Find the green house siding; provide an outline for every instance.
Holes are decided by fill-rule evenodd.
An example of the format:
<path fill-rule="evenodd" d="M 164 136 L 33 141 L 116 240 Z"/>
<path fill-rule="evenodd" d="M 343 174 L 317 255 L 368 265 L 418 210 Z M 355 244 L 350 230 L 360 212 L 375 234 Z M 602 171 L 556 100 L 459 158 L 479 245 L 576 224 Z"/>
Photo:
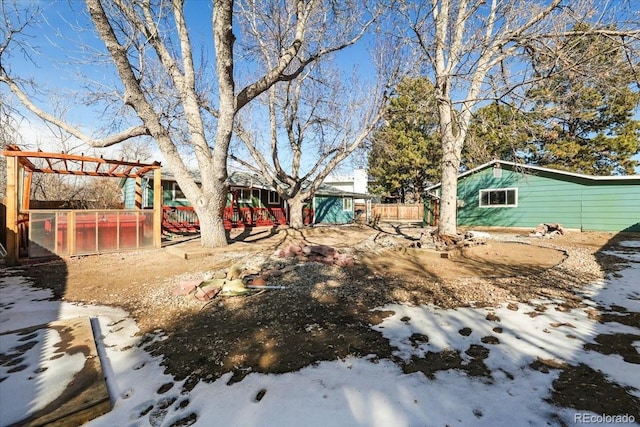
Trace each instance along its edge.
<path fill-rule="evenodd" d="M 284 202 L 275 191 L 264 189 L 252 188 L 254 189 L 233 187 L 230 193 L 228 194 L 227 207 L 231 206 L 232 195 L 231 192 L 237 192 L 238 196 L 242 195 L 243 199 L 237 201 L 239 207 L 284 208 Z M 185 198 L 182 199 L 179 188 L 174 181 L 162 181 L 163 202 L 163 206 L 174 207 L 187 206 L 191 206 L 190 202 Z M 125 208 L 135 208 L 135 180 L 131 179 L 126 179 L 121 187 L 124 195 Z M 143 207 L 152 207 L 154 199 L 153 180 L 143 180 Z"/>
<path fill-rule="evenodd" d="M 458 182 L 458 197 L 463 201 L 463 205 L 458 208 L 458 225 L 521 227 L 528 227 L 543 223 L 558 222 L 569 228 L 580 228 L 581 215 L 580 210 L 580 198 L 581 186 L 570 182 L 554 180 L 543 176 L 535 176 L 507 170 L 502 170 L 502 177 L 494 177 L 492 167 L 466 177 Z M 505 189 L 512 188 L 517 189 L 517 207 L 479 207 L 479 201 L 480 190 L 491 189 Z"/>
<path fill-rule="evenodd" d="M 179 192 L 179 188 L 175 182 L 169 181 L 163 181 L 162 184 L 163 202 L 163 206 L 175 207 L 184 206 L 191 206 L 190 202 L 185 198 L 181 197 L 178 195 L 174 195 L 174 183 Z M 153 206 L 153 181 L 150 181 L 149 186 L 147 193 L 147 202 L 149 206 Z"/>
<path fill-rule="evenodd" d="M 353 209 L 349 210 L 343 210 L 343 197 L 329 196 L 316 196 L 314 201 L 315 209 L 314 213 L 315 215 L 315 223 L 338 224 L 345 224 L 353 221 Z"/>
<path fill-rule="evenodd" d="M 245 188 L 234 188 L 230 191 L 236 192 L 238 206 L 241 207 L 268 208 L 283 208 L 284 206 L 282 200 L 276 192 L 271 190 L 254 188 L 253 189 Z M 231 205 L 232 198 L 231 193 L 228 196 L 227 207 Z"/>
<path fill-rule="evenodd" d="M 582 208 L 583 220 L 583 230 L 598 231 L 629 231 L 640 232 L 640 180 L 636 183 L 610 183 L 587 186 L 583 192 Z"/>
<path fill-rule="evenodd" d="M 162 181 L 163 201 L 163 205 L 172 207 L 181 206 L 190 206 L 190 203 L 185 199 L 174 200 L 174 195 L 173 182 L 169 181 Z M 128 178 L 124 183 L 123 188 L 125 208 L 129 208 L 131 209 L 135 207 L 135 180 Z M 142 184 L 143 202 L 143 207 L 153 207 L 154 195 L 153 184 L 153 180 L 143 180 Z"/>
<path fill-rule="evenodd" d="M 135 179 L 130 178 L 126 178 L 123 185 L 122 189 L 124 201 L 124 209 L 135 209 Z"/>
<path fill-rule="evenodd" d="M 551 171 L 520 171 L 503 168 L 500 176 L 494 176 L 494 167 L 489 167 L 460 178 L 458 182 L 458 224 L 462 226 L 533 227 L 541 223 L 559 223 L 568 228 L 574 228 L 586 231 L 640 231 L 640 180 L 611 181 L 587 179 L 582 177 L 558 174 Z M 480 190 L 517 188 L 517 207 L 480 207 Z"/>

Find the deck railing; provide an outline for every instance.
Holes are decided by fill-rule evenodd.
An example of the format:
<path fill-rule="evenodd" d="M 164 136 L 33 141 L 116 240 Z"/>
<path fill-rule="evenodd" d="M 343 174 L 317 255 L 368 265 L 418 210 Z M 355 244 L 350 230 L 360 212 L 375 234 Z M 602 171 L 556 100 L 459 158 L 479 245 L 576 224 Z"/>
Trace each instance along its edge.
<path fill-rule="evenodd" d="M 233 228 L 237 228 L 257 226 L 264 226 L 285 225 L 287 221 L 285 212 L 283 208 L 242 207 L 237 209 L 229 208 L 225 208 L 224 217 L 225 227 Z"/>
<path fill-rule="evenodd" d="M 234 208 L 229 207 L 224 209 L 223 220 L 225 229 L 252 227 L 286 225 L 287 221 L 285 210 L 281 208 L 246 207 Z M 192 207 L 177 207 L 163 206 L 163 230 L 170 233 L 183 234 L 195 233 L 199 231 L 200 224 L 197 215 Z"/>
<path fill-rule="evenodd" d="M 198 233 L 200 226 L 198 217 L 193 208 L 191 207 L 178 206 L 178 207 L 163 206 L 163 213 L 162 226 L 163 232 L 168 232 L 178 234 Z"/>

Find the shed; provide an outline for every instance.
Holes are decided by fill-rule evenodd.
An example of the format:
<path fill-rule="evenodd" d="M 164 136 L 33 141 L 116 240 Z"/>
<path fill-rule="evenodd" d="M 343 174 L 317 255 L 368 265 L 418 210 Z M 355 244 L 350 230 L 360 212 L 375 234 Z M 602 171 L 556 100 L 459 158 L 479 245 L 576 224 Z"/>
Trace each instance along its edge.
<path fill-rule="evenodd" d="M 316 191 L 312 200 L 312 208 L 314 213 L 313 224 L 345 224 L 352 223 L 360 215 L 366 215 L 367 220 L 370 214 L 370 200 L 372 196 L 368 194 L 343 191 L 328 185 L 322 185 Z M 366 200 L 366 212 L 357 212 L 355 207 L 354 200 Z"/>
<path fill-rule="evenodd" d="M 525 228 L 534 227 L 541 223 L 561 223 L 563 227 L 591 231 L 607 231 L 616 232 L 627 231 L 640 232 L 640 175 L 616 176 L 593 176 L 506 161 L 494 160 L 459 175 L 457 188 L 458 202 L 457 220 L 459 226 L 487 226 Z M 440 183 L 426 189 L 430 195 L 425 203 L 425 212 L 436 213 L 441 187 Z M 435 225 L 437 215 L 430 215 L 429 225 Z"/>

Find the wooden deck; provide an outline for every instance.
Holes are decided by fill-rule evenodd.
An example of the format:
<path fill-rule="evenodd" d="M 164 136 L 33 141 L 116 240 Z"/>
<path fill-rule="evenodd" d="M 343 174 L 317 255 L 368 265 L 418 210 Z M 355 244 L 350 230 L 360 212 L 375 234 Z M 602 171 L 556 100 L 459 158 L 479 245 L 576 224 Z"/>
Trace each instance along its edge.
<path fill-rule="evenodd" d="M 60 337 L 60 342 L 56 345 L 63 354 L 74 355 L 79 352 L 83 354 L 85 361 L 84 366 L 74 375 L 73 379 L 57 397 L 40 410 L 13 424 L 15 426 L 32 427 L 45 425 L 50 426 L 75 426 L 83 424 L 110 411 L 112 407 L 105 380 L 100 359 L 96 347 L 92 328 L 89 317 L 80 317 L 71 319 L 61 320 L 35 327 L 26 328 L 23 334 L 27 335 L 38 329 L 53 329 L 57 331 Z M 48 387 L 46 382 L 39 387 Z"/>

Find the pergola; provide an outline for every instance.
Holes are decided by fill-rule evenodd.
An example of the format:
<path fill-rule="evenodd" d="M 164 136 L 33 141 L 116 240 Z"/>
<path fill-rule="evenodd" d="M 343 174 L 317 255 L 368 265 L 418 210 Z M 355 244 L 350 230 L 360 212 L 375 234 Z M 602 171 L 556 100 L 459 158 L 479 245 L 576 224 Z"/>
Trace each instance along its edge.
<path fill-rule="evenodd" d="M 7 159 L 6 201 L 7 261 L 11 264 L 17 263 L 19 256 L 19 212 L 28 211 L 33 172 L 65 175 L 69 175 L 110 178 L 134 178 L 136 185 L 136 194 L 135 207 L 139 210 L 142 206 L 142 176 L 152 170 L 154 171 L 153 244 L 157 248 L 161 247 L 162 193 L 161 184 L 161 166 L 160 162 L 146 163 L 105 159 L 80 155 L 61 153 L 50 153 L 39 151 L 22 151 L 17 145 L 8 145 L 2 153 Z"/>

